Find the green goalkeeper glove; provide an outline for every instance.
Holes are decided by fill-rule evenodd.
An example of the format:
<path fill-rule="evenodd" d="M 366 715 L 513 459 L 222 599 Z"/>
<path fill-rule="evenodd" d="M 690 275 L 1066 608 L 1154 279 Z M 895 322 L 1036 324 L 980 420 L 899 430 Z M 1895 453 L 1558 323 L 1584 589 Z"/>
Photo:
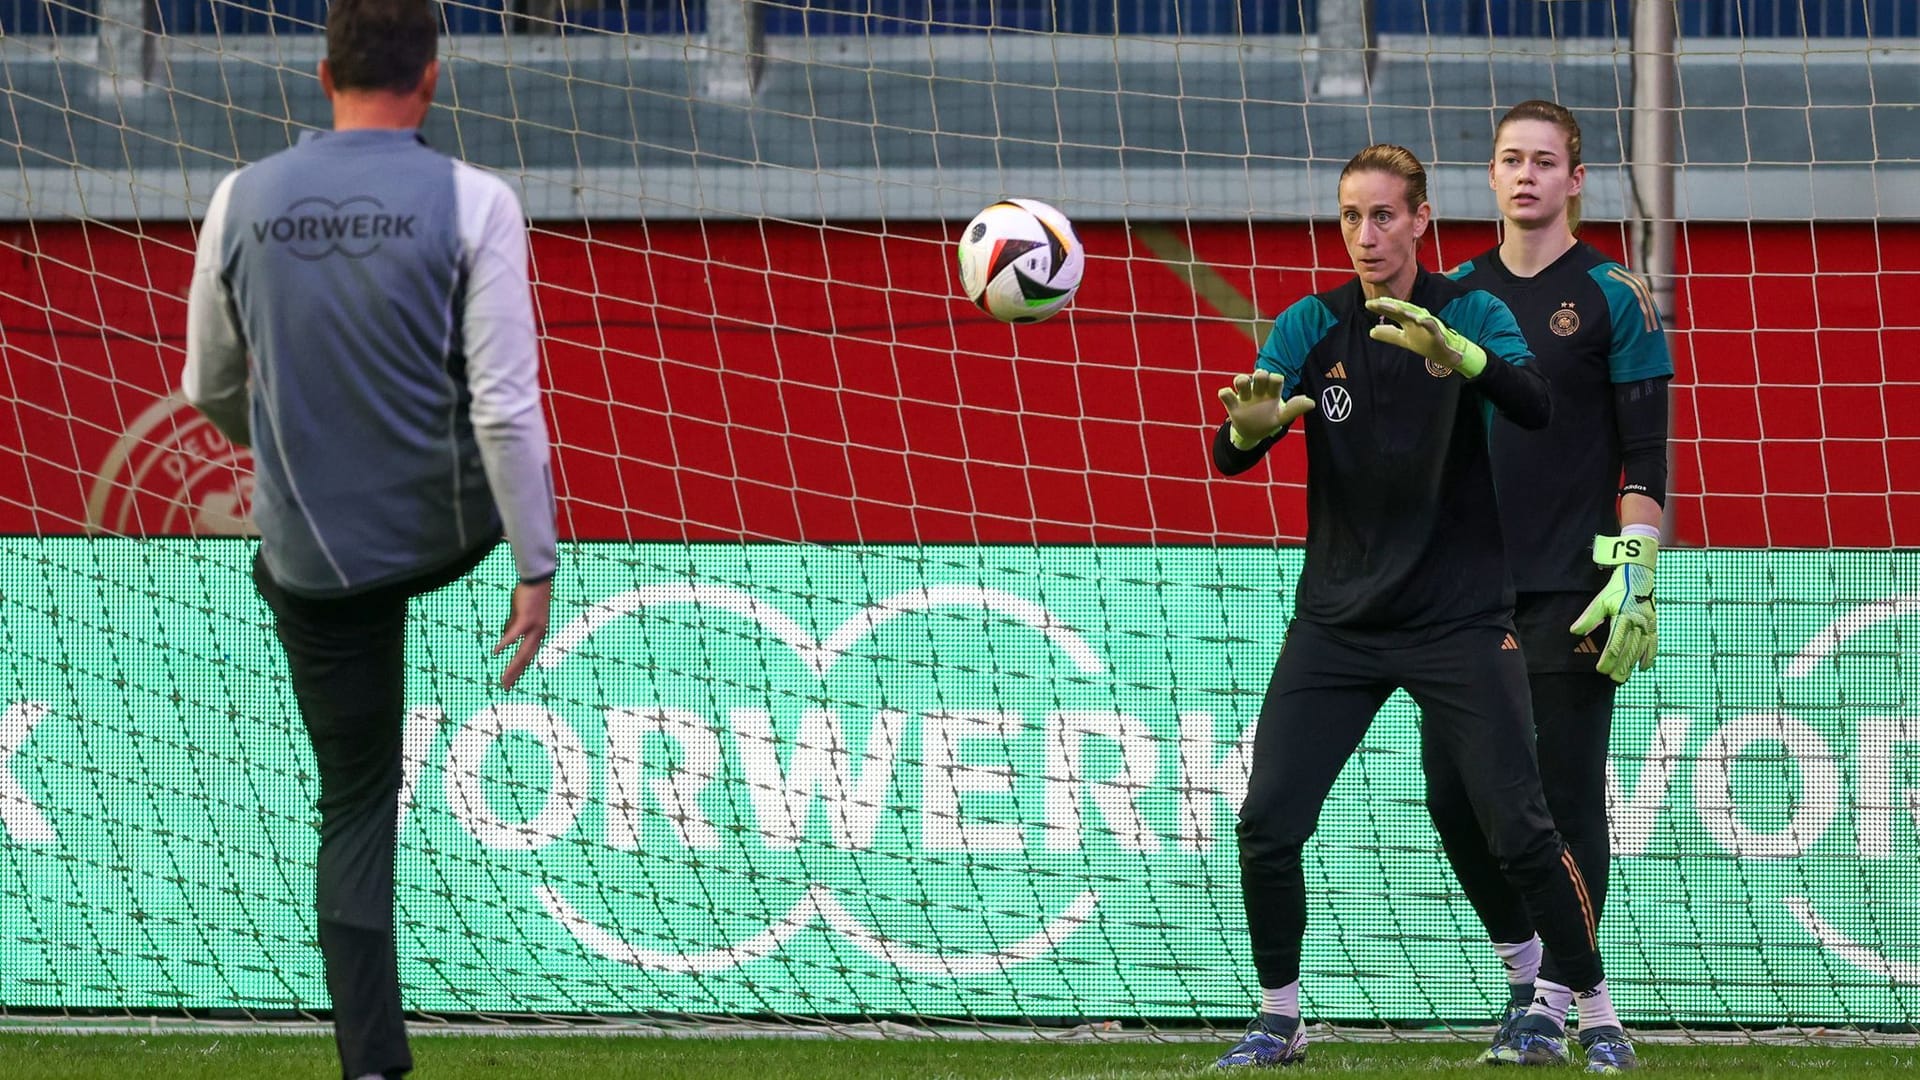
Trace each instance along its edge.
<path fill-rule="evenodd" d="M 1389 325 L 1379 325 L 1370 330 L 1370 338 L 1412 351 L 1445 368 L 1458 371 L 1468 379 L 1476 377 L 1486 368 L 1487 355 L 1481 347 L 1445 325 L 1434 315 L 1422 307 L 1403 300 L 1381 297 L 1367 301 L 1366 306 L 1369 311 L 1394 321 Z"/>
<path fill-rule="evenodd" d="M 1228 411 L 1230 423 L 1229 436 L 1234 445 L 1241 450 L 1249 450 L 1314 408 L 1313 400 L 1302 394 L 1289 399 L 1282 400 L 1283 378 L 1263 368 L 1237 377 L 1231 386 L 1220 388 L 1217 395 Z"/>
<path fill-rule="evenodd" d="M 1616 537 L 1595 536 L 1592 560 L 1598 565 L 1616 567 L 1609 581 L 1570 628 L 1571 633 L 1584 636 L 1610 617 L 1612 622 L 1608 639 L 1595 669 L 1611 676 L 1616 683 L 1624 684 L 1636 669 L 1647 670 L 1653 668 L 1658 646 L 1657 623 L 1654 595 L 1654 573 L 1659 543 L 1655 537 L 1643 535 L 1624 535 Z"/>

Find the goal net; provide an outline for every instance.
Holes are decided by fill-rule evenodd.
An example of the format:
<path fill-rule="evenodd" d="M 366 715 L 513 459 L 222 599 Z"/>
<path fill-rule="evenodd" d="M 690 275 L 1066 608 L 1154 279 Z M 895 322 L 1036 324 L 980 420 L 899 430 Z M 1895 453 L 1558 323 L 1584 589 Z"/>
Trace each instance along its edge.
<path fill-rule="evenodd" d="M 1645 274 L 1662 299 L 1678 369 L 1660 664 L 1621 692 L 1609 768 L 1615 862 L 1601 944 L 1629 1024 L 1887 1026 L 1920 1017 L 1920 558 L 1920 322 L 1903 300 L 1920 284 L 1920 25 L 1893 0 L 1741 3 L 834 0 L 754 3 L 447 2 L 442 81 L 426 139 L 514 184 L 527 206 L 564 546 L 548 649 L 513 695 L 494 692 L 488 651 L 512 577 L 505 555 L 413 609 L 397 923 L 408 1006 L 437 1014 L 878 1019 L 1036 1029 L 1091 1023 L 1240 1024 L 1258 997 L 1245 937 L 1233 828 L 1259 705 L 1291 609 L 1305 516 L 1299 448 L 1232 482 L 1210 475 L 1215 387 L 1248 367 L 1265 319 L 1350 273 L 1331 212 L 1339 167 L 1369 142 L 1400 142 L 1433 167 L 1433 268 L 1470 258 L 1496 239 L 1484 171 L 1494 118 L 1527 97 L 1567 103 L 1585 127 L 1587 239 Z M 250 464 L 177 396 L 194 228 L 219 177 L 323 125 L 321 0 L 0 0 L 0 611 L 0 1013 L 290 1013 L 327 1008 L 311 906 L 317 784 L 280 653 L 248 576 Z M 1507 989 L 1425 819 L 1414 708 L 1396 695 L 1343 775 L 1308 849 L 1307 1015 L 1403 1027 L 1485 1022 Z M 995 324 L 959 297 L 951 247 L 961 222 L 1003 195 L 1045 199 L 1073 217 L 1089 256 L 1085 285 L 1068 311 L 1036 326 Z"/>

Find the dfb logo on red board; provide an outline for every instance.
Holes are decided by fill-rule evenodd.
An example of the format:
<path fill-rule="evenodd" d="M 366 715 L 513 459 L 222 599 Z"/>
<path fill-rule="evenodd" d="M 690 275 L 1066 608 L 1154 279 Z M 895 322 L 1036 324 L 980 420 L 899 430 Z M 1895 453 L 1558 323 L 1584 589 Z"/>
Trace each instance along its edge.
<path fill-rule="evenodd" d="M 97 468 L 87 501 L 88 532 L 128 535 L 255 535 L 250 513 L 254 476 L 250 451 L 233 444 L 177 393 L 154 402 L 129 425 Z"/>

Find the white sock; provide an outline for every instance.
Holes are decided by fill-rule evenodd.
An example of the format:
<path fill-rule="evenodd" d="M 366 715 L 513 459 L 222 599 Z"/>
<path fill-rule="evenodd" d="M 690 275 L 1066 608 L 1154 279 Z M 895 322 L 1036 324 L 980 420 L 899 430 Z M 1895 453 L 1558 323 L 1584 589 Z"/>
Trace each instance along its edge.
<path fill-rule="evenodd" d="M 1545 988 L 1548 992 L 1548 1008 L 1553 1011 L 1553 1015 L 1561 1021 L 1563 1025 L 1573 1004 L 1574 993 L 1569 987 L 1551 982 L 1537 985 L 1536 999 L 1539 995 L 1538 988 Z"/>
<path fill-rule="evenodd" d="M 1575 997 L 1581 1031 L 1586 1032 L 1602 1027 L 1622 1027 L 1610 999 L 1610 994 L 1604 980 L 1588 991 L 1579 993 Z"/>
<path fill-rule="evenodd" d="M 1492 947 L 1505 965 L 1509 983 L 1516 986 L 1536 982 L 1542 959 L 1542 944 L 1537 935 L 1526 941 L 1517 943 L 1493 943 Z"/>
<path fill-rule="evenodd" d="M 1537 1016 L 1551 1020 L 1556 1027 L 1564 1030 L 1568 1005 L 1573 993 L 1570 988 L 1544 980 L 1536 980 L 1534 1001 L 1528 1010 L 1528 1016 Z"/>
<path fill-rule="evenodd" d="M 1300 1016 L 1298 1000 L 1300 983 L 1297 979 L 1284 987 L 1275 989 L 1262 987 L 1260 1013 L 1296 1018 Z"/>

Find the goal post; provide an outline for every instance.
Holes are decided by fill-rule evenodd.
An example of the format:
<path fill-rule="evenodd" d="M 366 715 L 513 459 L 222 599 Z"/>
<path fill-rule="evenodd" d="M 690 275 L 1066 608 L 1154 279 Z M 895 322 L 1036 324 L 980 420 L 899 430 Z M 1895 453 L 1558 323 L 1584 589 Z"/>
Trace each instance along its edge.
<path fill-rule="evenodd" d="M 1920 278 L 1920 26 L 1906 3 L 1174 0 L 817 0 L 444 5 L 443 76 L 426 139 L 513 184 L 526 205 L 564 547 L 550 645 L 515 695 L 493 693 L 482 637 L 506 611 L 505 562 L 417 605 L 410 627 L 398 929 L 410 1008 L 579 1021 L 668 1014 L 766 1021 L 891 1019 L 1001 1033 L 1119 1020 L 1166 1030 L 1241 1023 L 1254 1000 L 1232 833 L 1256 714 L 1291 607 L 1306 519 L 1301 455 L 1276 453 L 1260 483 L 1211 475 L 1215 393 L 1286 304 L 1351 275 L 1331 214 L 1340 166 L 1371 141 L 1401 142 L 1432 168 L 1433 268 L 1479 254 L 1497 238 L 1485 163 L 1497 115 L 1530 96 L 1567 103 L 1586 131 L 1586 238 L 1660 285 L 1678 372 L 1660 665 L 1622 691 L 1609 769 L 1616 864 L 1601 944 L 1627 1022 L 1704 1029 L 1911 1024 L 1920 1013 L 1920 653 L 1920 324 L 1905 301 Z M 266 612 L 249 584 L 251 464 L 177 396 L 194 229 L 220 176 L 322 126 L 320 0 L 0 0 L 0 728 L 0 1013 L 278 1014 L 327 1007 L 310 914 L 315 778 Z M 1308 852 L 1307 1013 L 1405 1031 L 1484 1022 L 1507 991 L 1424 817 L 1414 708 L 1396 696 L 1343 776 Z M 1067 311 L 1032 327 L 993 323 L 958 295 L 953 232 L 1001 196 L 1039 197 L 1069 214 L 1087 250 L 1086 281 Z"/>

